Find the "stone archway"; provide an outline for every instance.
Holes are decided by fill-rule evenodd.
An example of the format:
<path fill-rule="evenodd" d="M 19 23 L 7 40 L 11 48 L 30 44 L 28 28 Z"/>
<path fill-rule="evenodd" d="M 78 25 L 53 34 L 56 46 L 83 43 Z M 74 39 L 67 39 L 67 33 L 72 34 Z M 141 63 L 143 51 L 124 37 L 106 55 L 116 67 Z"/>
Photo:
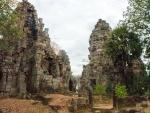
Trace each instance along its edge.
<path fill-rule="evenodd" d="M 96 79 L 90 79 L 90 85 L 91 87 L 92 85 L 93 89 L 96 84 Z"/>

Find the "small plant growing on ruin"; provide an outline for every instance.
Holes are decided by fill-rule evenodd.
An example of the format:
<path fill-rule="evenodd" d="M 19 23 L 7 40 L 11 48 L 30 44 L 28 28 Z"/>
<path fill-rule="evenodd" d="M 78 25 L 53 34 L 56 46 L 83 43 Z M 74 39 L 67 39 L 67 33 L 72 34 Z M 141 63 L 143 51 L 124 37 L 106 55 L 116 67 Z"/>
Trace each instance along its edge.
<path fill-rule="evenodd" d="M 125 85 L 117 84 L 115 87 L 115 96 L 117 97 L 116 100 L 115 106 L 117 109 L 118 110 L 119 109 L 119 105 L 118 98 L 123 98 L 127 97 L 128 93 L 127 95 L 127 90 Z"/>
<path fill-rule="evenodd" d="M 105 86 L 98 84 L 100 85 L 95 85 L 94 90 L 94 94 L 98 95 L 102 95 L 106 94 L 106 90 Z"/>
<path fill-rule="evenodd" d="M 127 92 L 126 86 L 118 84 L 117 86 L 116 84 L 115 91 L 115 95 L 119 98 L 124 98 L 128 95 Z"/>

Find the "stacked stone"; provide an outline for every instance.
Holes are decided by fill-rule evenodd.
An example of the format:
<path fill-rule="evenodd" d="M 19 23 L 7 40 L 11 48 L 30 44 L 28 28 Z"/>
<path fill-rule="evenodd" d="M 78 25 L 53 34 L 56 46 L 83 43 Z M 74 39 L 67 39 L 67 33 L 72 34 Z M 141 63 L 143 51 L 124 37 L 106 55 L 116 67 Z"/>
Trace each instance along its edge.
<path fill-rule="evenodd" d="M 84 66 L 82 76 L 82 80 L 80 81 L 85 81 L 83 82 L 87 84 L 89 83 L 93 86 L 97 84 L 105 85 L 107 84 L 108 76 L 110 76 L 112 74 L 111 71 L 112 65 L 111 61 L 107 56 L 105 53 L 105 44 L 108 39 L 109 39 L 109 35 L 111 31 L 111 27 L 110 29 L 108 22 L 107 24 L 104 20 L 99 19 L 99 20 L 91 34 L 89 42 L 90 45 L 89 50 L 90 53 L 89 58 L 90 61 L 88 65 Z"/>
<path fill-rule="evenodd" d="M 36 10 L 35 10 L 34 6 L 30 4 L 27 0 L 22 1 L 24 2 L 19 3 L 18 7 L 16 9 L 17 13 L 21 14 L 19 25 L 22 26 L 24 32 L 23 37 L 23 38 L 18 41 L 17 45 L 11 53 L 12 54 L 4 55 L 7 57 L 4 59 L 2 54 L 0 53 L 0 86 L 0 92 L 10 95 L 25 95 L 28 93 L 38 93 L 42 91 L 51 91 L 51 89 L 55 90 L 59 88 L 66 87 L 64 88 L 68 87 L 68 81 L 69 77 L 71 74 L 71 70 L 69 61 L 69 57 L 67 60 L 68 63 L 66 63 L 60 53 L 58 56 L 50 44 L 50 39 L 48 33 L 48 29 L 44 29 L 44 25 L 42 19 L 38 19 Z"/>
<path fill-rule="evenodd" d="M 11 56 L 13 55 L 6 53 L 8 54 L 4 53 L 6 54 L 1 54 L 1 58 L 4 60 L 1 62 L 1 68 L 0 72 L 1 70 L 1 74 L 0 77 L 1 75 L 0 84 L 0 91 L 6 94 L 7 95 L 9 95 L 9 92 L 13 94 L 17 89 L 16 87 L 15 89 L 15 85 L 16 81 L 15 82 L 16 76 L 13 74 L 15 73 L 14 70 L 14 64 L 12 62 L 12 58 Z"/>

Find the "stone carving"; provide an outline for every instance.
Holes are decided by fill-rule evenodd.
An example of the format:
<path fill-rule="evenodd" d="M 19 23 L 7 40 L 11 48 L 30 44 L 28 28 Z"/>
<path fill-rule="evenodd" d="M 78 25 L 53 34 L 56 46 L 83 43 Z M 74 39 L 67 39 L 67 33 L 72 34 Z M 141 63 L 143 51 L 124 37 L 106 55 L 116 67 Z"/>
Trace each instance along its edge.
<path fill-rule="evenodd" d="M 55 90 L 60 88 L 64 89 L 68 89 L 69 87 L 69 81 L 71 74 L 71 69 L 69 59 L 66 53 L 63 50 L 63 55 L 61 50 L 59 54 L 56 54 L 53 48 L 50 43 L 51 43 L 51 41 L 48 34 L 48 29 L 42 30 L 44 29 L 44 25 L 41 18 L 39 20 L 37 14 L 37 13 L 33 5 L 30 4 L 27 0 L 23 0 L 23 2 L 19 3 L 17 8 L 16 9 L 17 13 L 22 15 L 21 16 L 19 24 L 20 25 L 21 25 L 25 34 L 24 34 L 23 38 L 19 40 L 17 44 L 15 45 L 15 49 L 10 52 L 5 52 L 1 50 L 0 53 L 0 93 L 3 95 L 8 95 L 8 96 L 12 95 L 16 96 L 17 95 L 23 96 L 29 93 L 34 94 L 32 93 L 46 92 L 50 92 L 51 90 Z"/>

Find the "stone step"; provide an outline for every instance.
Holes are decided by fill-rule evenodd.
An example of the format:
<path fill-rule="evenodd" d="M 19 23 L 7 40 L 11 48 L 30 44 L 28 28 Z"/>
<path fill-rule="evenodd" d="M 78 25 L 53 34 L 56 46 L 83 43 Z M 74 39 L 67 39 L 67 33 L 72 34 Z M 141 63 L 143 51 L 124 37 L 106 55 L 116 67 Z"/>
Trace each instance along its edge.
<path fill-rule="evenodd" d="M 110 107 L 106 108 L 108 107 L 99 106 L 101 107 L 96 106 L 98 107 L 92 107 L 92 109 L 99 110 L 112 110 L 114 108 Z"/>

